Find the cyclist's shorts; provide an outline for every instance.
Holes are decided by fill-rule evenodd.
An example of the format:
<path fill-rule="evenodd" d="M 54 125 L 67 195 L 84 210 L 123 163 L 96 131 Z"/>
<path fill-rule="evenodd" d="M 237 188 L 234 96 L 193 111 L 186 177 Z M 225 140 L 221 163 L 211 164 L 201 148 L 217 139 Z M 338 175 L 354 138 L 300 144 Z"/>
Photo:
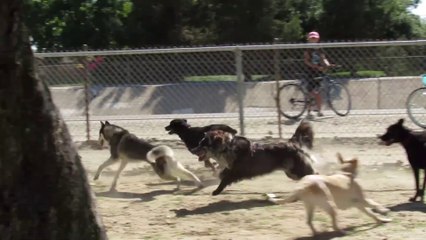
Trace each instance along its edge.
<path fill-rule="evenodd" d="M 305 78 L 306 83 L 305 81 L 306 90 L 309 92 L 313 92 L 311 91 L 318 90 L 320 87 L 321 83 L 321 79 L 317 79 L 323 75 L 319 72 L 315 71 L 308 71 L 308 75 L 306 79 Z"/>

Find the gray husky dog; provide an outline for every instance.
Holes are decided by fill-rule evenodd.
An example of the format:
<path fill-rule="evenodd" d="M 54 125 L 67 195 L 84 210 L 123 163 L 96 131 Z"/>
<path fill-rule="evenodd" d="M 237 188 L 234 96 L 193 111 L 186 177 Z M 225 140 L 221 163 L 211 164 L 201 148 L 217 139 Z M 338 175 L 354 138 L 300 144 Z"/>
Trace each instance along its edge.
<path fill-rule="evenodd" d="M 109 145 L 111 156 L 103 163 L 99 167 L 94 177 L 94 181 L 98 179 L 103 169 L 119 161 L 120 161 L 120 165 L 115 175 L 111 186 L 110 191 L 115 191 L 118 179 L 120 174 L 126 166 L 129 161 L 144 161 L 150 164 L 160 178 L 168 180 L 177 180 L 177 189 L 180 188 L 181 179 L 194 181 L 198 187 L 203 187 L 202 183 L 198 177 L 183 166 L 180 162 L 175 159 L 173 150 L 169 147 L 165 145 L 156 146 L 151 144 L 144 140 L 137 137 L 124 128 L 111 124 L 107 120 L 105 123 L 101 121 L 101 127 L 99 131 L 99 142 L 101 146 Z"/>

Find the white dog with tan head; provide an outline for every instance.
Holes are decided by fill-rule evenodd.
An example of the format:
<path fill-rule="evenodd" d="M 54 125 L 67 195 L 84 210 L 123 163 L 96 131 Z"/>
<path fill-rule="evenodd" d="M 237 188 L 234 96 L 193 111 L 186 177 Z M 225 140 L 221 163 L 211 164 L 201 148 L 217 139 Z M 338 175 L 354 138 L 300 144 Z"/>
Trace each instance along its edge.
<path fill-rule="evenodd" d="M 337 208 L 342 209 L 346 209 L 354 207 L 365 213 L 379 223 L 390 222 L 391 219 L 375 215 L 370 208 L 374 209 L 381 214 L 386 214 L 389 210 L 372 200 L 365 197 L 364 193 L 362 188 L 355 178 L 357 174 L 358 166 L 358 159 L 344 160 L 339 152 L 337 155 L 340 165 L 340 172 L 332 175 L 307 175 L 300 180 L 300 186 L 288 197 L 284 199 L 279 199 L 269 196 L 268 199 L 273 202 L 279 204 L 290 203 L 299 200 L 304 202 L 307 215 L 307 223 L 315 236 L 317 233 L 312 223 L 313 215 L 316 206 L 328 213 L 332 219 L 333 229 L 342 233 L 345 233 L 337 225 L 336 212 Z"/>

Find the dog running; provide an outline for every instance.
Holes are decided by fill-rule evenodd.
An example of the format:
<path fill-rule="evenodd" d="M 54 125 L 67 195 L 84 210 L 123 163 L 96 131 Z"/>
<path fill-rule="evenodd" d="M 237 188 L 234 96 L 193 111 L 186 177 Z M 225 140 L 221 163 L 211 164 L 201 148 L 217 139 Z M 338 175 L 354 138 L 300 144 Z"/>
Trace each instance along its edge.
<path fill-rule="evenodd" d="M 403 125 L 404 119 L 399 119 L 398 122 L 389 126 L 384 134 L 378 137 L 384 144 L 388 146 L 394 143 L 400 143 L 406 151 L 407 157 L 414 174 L 416 191 L 414 196 L 408 199 L 409 201 L 414 202 L 419 198 L 423 203 L 426 181 L 426 132 L 414 132 L 404 126 Z M 424 171 L 424 176 L 422 188 L 420 190 L 420 177 L 419 175 L 422 168 Z"/>
<path fill-rule="evenodd" d="M 344 160 L 340 154 L 337 155 L 340 165 L 341 172 L 329 176 L 321 175 L 309 175 L 302 178 L 300 182 L 300 186 L 288 197 L 284 199 L 277 199 L 269 196 L 268 200 L 277 204 L 282 204 L 294 202 L 299 200 L 304 203 L 307 216 L 307 223 L 315 236 L 317 232 L 312 223 L 315 207 L 319 207 L 331 216 L 333 229 L 342 233 L 346 233 L 342 229 L 338 227 L 336 213 L 337 208 L 342 209 L 347 209 L 353 207 L 358 209 L 374 219 L 378 223 L 390 222 L 391 219 L 375 215 L 369 208 L 374 208 L 379 214 L 386 214 L 389 210 L 372 200 L 365 197 L 362 187 L 355 178 L 358 170 L 358 159 Z"/>
<path fill-rule="evenodd" d="M 294 134 L 293 134 L 289 140 L 290 143 L 298 144 L 297 145 L 302 148 L 305 146 L 309 149 L 313 149 L 314 135 L 314 133 L 312 125 L 309 121 L 303 120 L 302 120 L 296 129 Z"/>
<path fill-rule="evenodd" d="M 120 174 L 126 166 L 129 161 L 144 161 L 150 164 L 154 170 L 162 179 L 171 180 L 176 180 L 178 190 L 180 187 L 181 179 L 194 181 L 199 188 L 203 187 L 203 184 L 197 176 L 185 168 L 180 162 L 175 159 L 173 150 L 169 147 L 165 145 L 156 146 L 151 144 L 144 140 L 137 137 L 124 128 L 111 124 L 107 120 L 105 123 L 101 121 L 101 127 L 99 131 L 99 142 L 101 146 L 109 145 L 110 149 L 110 157 L 103 163 L 99 167 L 94 177 L 94 181 L 98 179 L 103 169 L 119 161 L 120 161 L 120 165 L 115 175 L 111 186 L 110 191 L 115 191 L 118 179 Z"/>
<path fill-rule="evenodd" d="M 309 154 L 293 143 L 260 144 L 252 143 L 247 138 L 240 136 L 235 136 L 220 130 L 214 130 L 206 133 L 204 138 L 200 141 L 199 146 L 191 150 L 202 158 L 206 156 L 212 156 L 212 158 L 217 159 L 227 166 L 220 174 L 221 181 L 218 187 L 213 191 L 212 195 L 217 195 L 221 193 L 226 186 L 244 179 L 248 179 L 270 173 L 276 170 L 283 170 L 288 177 L 294 180 L 298 180 L 307 175 L 316 173 L 312 165 L 313 159 Z"/>
<path fill-rule="evenodd" d="M 229 133 L 234 136 L 238 131 L 225 124 L 215 124 L 209 125 L 202 127 L 193 127 L 188 123 L 186 119 L 173 119 L 165 129 L 170 134 L 177 134 L 184 143 L 189 151 L 192 153 L 191 150 L 197 147 L 199 143 L 204 137 L 206 132 L 213 130 L 221 130 Z M 199 161 L 204 161 L 206 167 L 210 167 L 216 174 L 216 168 L 214 164 L 210 160 L 207 156 L 204 158 L 199 158 Z"/>

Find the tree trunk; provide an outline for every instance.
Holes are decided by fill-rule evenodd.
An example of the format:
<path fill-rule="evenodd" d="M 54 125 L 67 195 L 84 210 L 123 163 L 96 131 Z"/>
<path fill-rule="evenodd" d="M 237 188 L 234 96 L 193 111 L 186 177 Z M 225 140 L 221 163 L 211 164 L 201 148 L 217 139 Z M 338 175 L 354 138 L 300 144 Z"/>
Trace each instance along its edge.
<path fill-rule="evenodd" d="M 29 37 L 23 22 L 23 0 L 0 0 L 0 7 L 0 235 L 2 240 L 39 239 L 77 239 L 107 239 L 100 219 L 97 214 L 89 184 L 78 154 L 63 120 L 52 101 L 49 88 L 35 76 L 33 61 L 33 56 L 30 46 Z"/>

